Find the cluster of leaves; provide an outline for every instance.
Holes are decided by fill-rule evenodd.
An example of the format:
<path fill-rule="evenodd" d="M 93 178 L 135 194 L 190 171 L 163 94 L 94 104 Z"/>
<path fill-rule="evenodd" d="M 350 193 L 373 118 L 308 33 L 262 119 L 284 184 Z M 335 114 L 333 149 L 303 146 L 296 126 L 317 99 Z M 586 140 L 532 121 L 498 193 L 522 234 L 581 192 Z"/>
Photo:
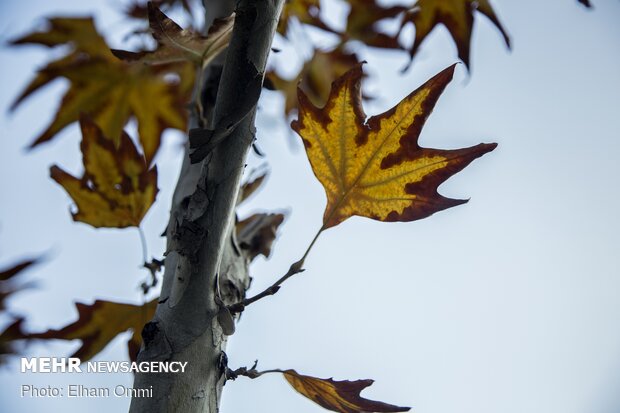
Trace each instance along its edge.
<path fill-rule="evenodd" d="M 331 50 L 315 50 L 312 56 L 292 79 L 282 79 L 274 69 L 267 74 L 271 87 L 282 92 L 286 98 L 285 112 L 288 117 L 296 107 L 295 91 L 298 84 L 314 104 L 319 104 L 327 99 L 330 84 L 350 69 L 358 65 L 359 60 L 356 54 L 346 52 L 350 47 L 351 42 L 361 43 L 367 46 L 398 51 L 408 50 L 411 60 L 414 59 L 428 35 L 439 25 L 444 25 L 448 30 L 457 48 L 459 57 L 468 67 L 470 63 L 470 45 L 475 16 L 480 13 L 490 19 L 504 37 L 506 45 L 510 48 L 510 40 L 488 0 L 477 1 L 471 0 L 422 0 L 406 2 L 402 5 L 384 7 L 376 0 L 343 0 L 349 7 L 345 30 L 341 32 L 330 27 L 321 16 L 321 5 L 319 0 L 291 0 L 286 3 L 278 29 L 283 36 L 290 39 L 291 22 L 297 20 L 304 27 L 311 27 L 327 33 L 336 34 L 338 41 Z M 409 46 L 403 45 L 401 33 L 411 23 L 415 28 L 415 38 L 407 42 Z M 382 30 L 384 22 L 395 22 L 399 27 L 396 33 L 389 33 Z"/>
<path fill-rule="evenodd" d="M 71 357 L 77 357 L 84 361 L 89 360 L 100 352 L 118 335 L 129 330 L 132 334 L 127 343 L 128 347 L 128 354 L 131 360 L 135 360 L 142 341 L 140 334 L 142 328 L 153 316 L 159 299 L 155 299 L 142 305 L 137 305 L 100 300 L 95 301 L 92 305 L 76 303 L 78 319 L 72 323 L 60 329 L 53 329 L 38 333 L 25 333 L 19 329 L 19 334 L 7 333 L 7 342 L 17 339 L 34 339 L 47 340 L 51 339 L 70 340 L 80 340 L 82 344 Z M 253 261 L 258 255 L 269 256 L 271 252 L 271 246 L 276 237 L 278 228 L 284 219 L 284 214 L 258 213 L 241 220 L 237 224 L 237 240 L 249 262 Z M 250 197 L 265 181 L 266 174 L 262 174 L 247 182 L 241 188 L 239 199 L 241 203 Z M 100 132 L 91 121 L 82 121 L 82 129 L 94 128 L 88 134 L 93 133 L 101 138 Z M 14 275 L 17 271 L 13 269 L 0 274 L 3 278 L 5 274 Z M 34 262 L 29 261 L 15 268 L 19 270 Z M 103 219 L 95 216 L 94 219 Z M 11 327 L 8 331 L 12 332 Z"/>
<path fill-rule="evenodd" d="M 13 109 L 33 93 L 58 78 L 66 78 L 70 84 L 50 125 L 37 137 L 32 146 L 51 140 L 65 127 L 78 120 L 82 113 L 90 115 L 107 136 L 118 146 L 124 126 L 131 118 L 136 120 L 140 142 L 148 163 L 152 161 L 160 145 L 161 136 L 165 128 L 185 130 L 187 123 L 187 112 L 185 108 L 193 85 L 193 70 L 190 64 L 171 65 L 164 67 L 153 67 L 141 64 L 127 64 L 114 56 L 104 39 L 97 31 L 91 18 L 50 18 L 48 31 L 36 32 L 14 40 L 12 44 L 37 44 L 51 47 L 63 45 L 69 46 L 67 54 L 43 67 L 14 104 Z"/>
<path fill-rule="evenodd" d="M 288 39 L 292 20 L 336 36 L 339 42 L 330 50 L 316 50 L 295 77 L 288 81 L 273 71 L 267 73 L 267 86 L 285 94 L 285 116 L 299 115 L 291 126 L 301 137 L 313 171 L 326 192 L 327 202 L 320 233 L 355 215 L 382 221 L 415 221 L 467 201 L 442 197 L 436 190 L 443 182 L 497 145 L 488 143 L 455 150 L 421 148 L 418 143 L 419 135 L 437 100 L 453 76 L 454 66 L 446 68 L 384 113 L 367 118 L 362 107 L 362 66 L 356 54 L 348 51 L 352 40 L 373 47 L 408 51 L 412 60 L 431 31 L 442 23 L 450 32 L 462 61 L 469 67 L 470 43 L 475 15 L 484 14 L 499 30 L 509 48 L 511 42 L 488 0 L 419 0 L 413 4 L 385 7 L 375 0 L 345 0 L 350 7 L 344 32 L 334 29 L 322 19 L 320 0 L 290 0 L 286 4 L 277 30 Z M 182 7 L 191 14 L 190 3 L 185 0 L 162 0 L 146 4 L 134 3 L 126 11 L 131 18 L 148 18 L 150 30 L 157 44 L 156 50 L 130 52 L 110 49 L 90 18 L 52 18 L 46 31 L 32 33 L 15 40 L 12 44 L 36 44 L 52 47 L 66 45 L 66 54 L 44 66 L 15 102 L 13 108 L 42 87 L 61 77 L 69 81 L 69 87 L 50 125 L 36 138 L 32 147 L 53 139 L 68 125 L 79 121 L 82 134 L 81 148 L 84 170 L 78 178 L 53 165 L 50 176 L 67 191 L 77 206 L 72 219 L 97 227 L 138 227 L 157 195 L 157 170 L 154 164 L 164 130 L 171 127 L 186 132 L 191 94 L 198 74 L 228 46 L 235 15 L 215 23 L 206 36 L 179 26 L 156 7 Z M 0 336 L 0 355 L 13 352 L 12 343 L 15 339 L 44 339 L 81 340 L 82 344 L 73 356 L 88 360 L 100 352 L 120 333 L 132 331 L 128 344 L 130 358 L 134 360 L 141 345 L 140 330 L 152 317 L 158 303 L 156 299 L 142 305 L 97 300 L 91 305 L 77 303 L 78 319 L 65 327 L 38 333 L 25 333 L 21 327 L 24 318 L 18 317 Z M 289 369 L 252 373 L 256 377 L 267 372 L 281 373 L 296 391 L 325 408 L 337 412 L 402 412 L 410 409 L 364 399 L 359 394 L 372 380 L 336 381 L 303 375 Z M 249 263 L 259 255 L 269 256 L 284 215 L 275 213 L 258 213 L 237 221 L 235 237 Z M 8 282 L 21 270 L 35 263 L 30 260 L 0 274 L 0 309 L 4 309 L 4 299 L 14 291 Z M 242 185 L 238 198 L 240 204 L 259 188 L 267 175 L 261 174 Z M 287 278 L 300 271 L 306 254 L 267 292 L 272 295 Z M 410 23 L 415 26 L 415 37 L 407 48 L 401 44 L 400 31 Z M 400 29 L 395 33 L 382 32 L 380 22 L 396 19 Z M 136 121 L 138 136 L 134 141 L 123 130 L 130 120 Z M 589 8 L 589 1 L 579 1 Z"/>
<path fill-rule="evenodd" d="M 152 3 L 148 3 L 147 12 L 151 31 L 158 45 L 155 51 L 130 52 L 111 49 L 96 28 L 91 18 L 50 18 L 47 31 L 31 33 L 13 41 L 13 45 L 36 44 L 52 47 L 68 46 L 66 54 L 43 67 L 11 107 L 15 108 L 26 98 L 55 79 L 66 78 L 70 83 L 52 122 L 36 139 L 31 146 L 35 146 L 52 139 L 65 127 L 80 120 L 83 137 L 81 147 L 85 173 L 81 179 L 75 178 L 56 166 L 51 168 L 52 178 L 62 185 L 76 203 L 78 209 L 73 218 L 97 227 L 123 227 L 138 226 L 155 199 L 157 191 L 157 171 L 151 165 L 160 146 L 163 131 L 168 128 L 187 131 L 188 107 L 195 80 L 195 72 L 211 62 L 228 44 L 235 16 L 217 22 L 206 37 L 182 28 L 164 14 Z M 137 122 L 139 149 L 123 129 L 132 118 Z"/>
<path fill-rule="evenodd" d="M 157 48 L 152 51 L 131 52 L 111 49 L 96 29 L 92 18 L 50 18 L 48 30 L 29 34 L 13 41 L 13 45 L 34 44 L 49 46 L 68 46 L 66 54 L 43 67 L 14 103 L 13 109 L 34 92 L 58 78 L 68 79 L 70 85 L 52 122 L 31 146 L 36 146 L 55 137 L 66 126 L 79 119 L 82 137 L 81 148 L 84 170 L 81 177 L 75 177 L 57 166 L 51 166 L 51 177 L 66 190 L 76 205 L 72 219 L 97 227 L 138 227 L 155 200 L 157 192 L 157 170 L 153 163 L 164 129 L 170 127 L 186 131 L 190 96 L 194 87 L 196 70 L 202 70 L 228 45 L 235 15 L 216 22 L 206 36 L 182 28 L 160 11 L 153 2 L 149 2 L 144 9 Z M 141 343 L 140 332 L 144 323 L 152 317 L 157 304 L 155 300 L 141 306 L 98 300 L 92 305 L 77 303 L 78 320 L 64 328 L 38 333 L 25 333 L 19 328 L 23 319 L 19 319 L 3 333 L 3 344 L 18 338 L 81 340 L 82 344 L 74 356 L 88 359 L 100 352 L 115 336 L 130 329 L 134 332 L 128 344 L 130 357 L 134 358 Z M 249 261 L 261 254 L 268 256 L 278 228 L 285 218 L 282 214 L 255 214 L 237 222 L 237 238 Z M 249 197 L 264 181 L 264 174 L 243 186 L 240 202 Z M 137 142 L 133 141 L 123 129 L 130 119 L 136 119 L 138 134 Z M 135 3 L 130 10 L 137 16 L 142 6 Z M 3 297 L 11 292 L 2 289 Z M 175 1 L 159 2 L 174 5 Z"/>
<path fill-rule="evenodd" d="M 510 38 L 489 0 L 402 0 L 402 5 L 384 7 L 378 0 L 339 0 L 349 6 L 345 31 L 339 31 L 331 27 L 321 15 L 321 0 L 287 0 L 278 27 L 278 32 L 288 40 L 293 42 L 290 30 L 293 21 L 300 23 L 302 28 L 310 28 L 336 36 L 337 40 L 334 46 L 328 50 L 315 49 L 312 55 L 296 75 L 289 79 L 282 78 L 274 68 L 267 73 L 268 87 L 280 91 L 285 98 L 285 113 L 288 118 L 297 107 L 295 93 L 298 84 L 314 104 L 319 105 L 327 99 L 331 83 L 360 62 L 357 54 L 346 51 L 351 49 L 351 43 L 361 43 L 366 46 L 397 51 L 408 51 L 410 62 L 403 70 L 407 69 L 418 54 L 427 37 L 439 26 L 444 26 L 448 31 L 455 45 L 459 59 L 469 68 L 472 33 L 477 16 L 483 15 L 495 26 L 501 35 L 508 49 L 512 48 Z M 386 22 L 395 23 L 399 28 L 394 34 L 382 30 Z M 409 26 L 413 26 L 415 34 L 412 40 L 401 34 Z M 592 8 L 590 0 L 577 0 L 586 7 Z"/>
<path fill-rule="evenodd" d="M 49 19 L 47 30 L 32 33 L 12 41 L 13 45 L 36 44 L 51 47 L 64 46 L 66 53 L 42 68 L 13 104 L 13 110 L 32 94 L 56 79 L 63 78 L 69 81 L 69 86 L 50 125 L 36 139 L 31 146 L 36 146 L 54 138 L 67 126 L 79 120 L 82 136 L 81 149 L 84 168 L 82 176 L 78 179 L 57 166 L 51 166 L 51 177 L 66 190 L 76 205 L 73 219 L 96 227 L 121 228 L 138 226 L 154 202 L 157 192 L 157 170 L 153 163 L 161 142 L 162 133 L 168 127 L 186 132 L 189 102 L 194 85 L 196 68 L 203 68 L 227 46 L 234 20 L 233 16 L 219 23 L 205 36 L 181 29 L 151 2 L 143 9 L 149 20 L 151 30 L 159 45 L 155 51 L 134 53 L 110 49 L 91 18 L 70 18 L 58 17 Z M 157 300 L 141 306 L 97 300 L 93 305 L 77 304 L 79 316 L 77 321 L 61 329 L 38 333 L 25 333 L 21 327 L 24 318 L 17 318 L 1 335 L 2 354 L 12 352 L 15 339 L 81 339 L 82 345 L 75 355 L 87 360 L 100 352 L 115 336 L 130 329 L 134 332 L 128 344 L 130 357 L 134 358 L 141 344 L 140 332 L 144 323 L 152 318 Z M 4 311 L 4 298 L 14 291 L 8 287 L 11 278 L 20 270 L 34 263 L 29 261 L 2 274 L 2 307 Z M 138 133 L 137 143 L 122 130 L 131 119 L 136 121 Z M 131 9 L 138 15 L 141 5 L 134 4 Z M 247 234 L 250 243 L 255 233 Z M 173 5 L 174 1 L 158 2 Z"/>

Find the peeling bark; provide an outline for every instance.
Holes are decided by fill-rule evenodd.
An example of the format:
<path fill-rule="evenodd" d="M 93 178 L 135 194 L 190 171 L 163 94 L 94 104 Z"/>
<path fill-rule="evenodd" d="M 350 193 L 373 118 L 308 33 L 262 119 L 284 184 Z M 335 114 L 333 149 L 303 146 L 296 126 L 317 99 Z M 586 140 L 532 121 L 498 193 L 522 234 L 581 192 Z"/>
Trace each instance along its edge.
<path fill-rule="evenodd" d="M 152 389 L 153 398 L 133 398 L 129 412 L 201 412 L 214 413 L 219 411 L 219 401 L 224 381 L 226 333 L 232 333 L 225 306 L 237 302 L 244 297 L 249 282 L 247 258 L 239 252 L 234 235 L 234 210 L 247 154 L 254 139 L 254 115 L 259 93 L 249 93 L 261 84 L 283 0 L 242 0 L 236 5 L 237 18 L 218 88 L 216 104 L 212 112 L 211 131 L 217 131 L 217 142 L 212 141 L 200 164 L 190 164 L 187 152 L 175 193 L 167 232 L 168 242 L 164 278 L 160 302 L 153 320 L 146 325 L 142 333 L 144 343 L 137 361 L 188 361 L 185 374 L 136 374 L 134 387 Z M 218 2 L 222 16 L 228 12 L 225 2 Z M 202 99 L 210 94 L 196 93 Z"/>

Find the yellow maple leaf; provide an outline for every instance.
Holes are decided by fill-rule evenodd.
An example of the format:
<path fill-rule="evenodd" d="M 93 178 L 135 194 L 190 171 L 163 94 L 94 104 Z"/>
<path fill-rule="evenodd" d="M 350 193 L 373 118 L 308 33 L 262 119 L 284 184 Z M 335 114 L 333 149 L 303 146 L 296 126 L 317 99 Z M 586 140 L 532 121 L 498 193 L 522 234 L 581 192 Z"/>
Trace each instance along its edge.
<path fill-rule="evenodd" d="M 109 139 L 104 136 L 100 128 L 88 118 L 82 117 L 80 121 L 82 136 L 81 150 L 83 155 L 84 175 L 79 179 L 69 174 L 57 166 L 51 166 L 51 177 L 62 186 L 76 203 L 77 212 L 73 213 L 73 219 L 98 227 L 111 227 L 122 228 L 132 226 L 138 226 L 154 201 L 157 193 L 157 172 L 156 167 L 149 169 L 144 156 L 139 153 L 127 133 L 121 133 L 119 146 L 117 148 Z"/>
<path fill-rule="evenodd" d="M 16 45 L 27 44 L 41 44 L 50 47 L 61 45 L 71 45 L 66 55 L 42 68 L 13 105 L 13 109 L 30 95 L 59 77 L 65 78 L 71 82 L 52 121 L 43 133 L 39 135 L 31 146 L 35 146 L 53 138 L 68 125 L 78 120 L 81 113 L 89 114 L 109 137 L 118 145 L 123 127 L 132 118 L 136 118 L 140 141 L 149 164 L 159 148 L 163 129 L 174 128 L 185 131 L 187 123 L 187 111 L 185 107 L 190 98 L 191 88 L 195 71 L 190 63 L 185 63 L 155 68 L 138 63 L 131 64 L 121 61 L 113 56 L 104 39 L 96 30 L 93 20 L 89 18 L 54 18 L 49 20 L 48 31 L 33 33 L 11 42 Z M 176 74 L 176 78 L 171 80 L 170 73 Z"/>
<path fill-rule="evenodd" d="M 466 167 L 470 162 L 495 148 L 497 144 L 480 144 L 469 148 L 450 150 L 421 148 L 418 144 L 418 137 L 425 122 L 440 95 L 453 76 L 454 65 L 436 75 L 389 110 L 366 120 L 361 103 L 361 85 L 362 69 L 360 64 L 334 82 L 327 102 L 323 108 L 318 108 L 311 103 L 303 91 L 299 90 L 299 119 L 292 122 L 292 127 L 302 138 L 314 173 L 326 191 L 327 203 L 323 220 L 323 229 L 335 226 L 349 217 L 356 215 L 383 221 L 411 221 L 427 217 L 439 211 L 468 201 L 446 198 L 437 193 L 438 186 L 451 176 Z"/>
<path fill-rule="evenodd" d="M 364 389 L 372 384 L 374 380 L 336 381 L 332 379 L 322 379 L 304 375 L 298 373 L 294 370 L 283 370 L 282 373 L 284 377 L 295 390 L 324 408 L 335 412 L 346 413 L 379 412 L 384 413 L 409 411 L 410 407 L 401 407 L 367 399 L 361 397 L 360 392 Z"/>
<path fill-rule="evenodd" d="M 76 302 L 76 307 L 78 311 L 78 320 L 58 330 L 53 329 L 42 333 L 33 333 L 25 334 L 20 338 L 35 339 L 53 339 L 72 340 L 79 339 L 82 343 L 80 347 L 71 357 L 80 358 L 83 362 L 91 359 L 100 352 L 118 335 L 128 330 L 132 330 L 132 335 L 128 342 L 128 348 L 130 359 L 135 360 L 142 342 L 141 333 L 143 327 L 154 315 L 158 299 L 155 299 L 143 305 L 136 305 L 97 300 L 91 305 Z"/>
<path fill-rule="evenodd" d="M 412 22 L 415 27 L 415 39 L 410 51 L 411 59 L 415 56 L 421 44 L 427 36 L 437 25 L 442 24 L 448 29 L 457 47 L 459 58 L 469 67 L 470 45 L 474 19 L 474 14 L 476 10 L 489 18 L 502 34 L 508 48 L 510 48 L 510 38 L 501 24 L 488 0 L 418 0 L 412 9 L 404 16 L 403 23 Z"/>

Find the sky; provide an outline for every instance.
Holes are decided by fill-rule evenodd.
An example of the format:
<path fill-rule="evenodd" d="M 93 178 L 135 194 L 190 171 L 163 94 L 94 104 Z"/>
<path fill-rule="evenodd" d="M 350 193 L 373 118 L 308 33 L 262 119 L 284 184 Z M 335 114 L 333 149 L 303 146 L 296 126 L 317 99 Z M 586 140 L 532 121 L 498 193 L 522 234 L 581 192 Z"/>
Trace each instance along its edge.
<path fill-rule="evenodd" d="M 513 49 L 507 52 L 499 33 L 485 18 L 477 17 L 472 40 L 471 73 L 461 64 L 424 128 L 420 143 L 428 147 L 455 148 L 496 141 L 500 146 L 442 185 L 439 192 L 448 197 L 470 199 L 469 203 L 412 223 L 384 223 L 356 217 L 324 233 L 306 261 L 307 271 L 287 281 L 278 294 L 248 307 L 226 349 L 231 367 L 250 365 L 258 358 L 260 369 L 293 368 L 303 374 L 340 379 L 374 378 L 375 384 L 361 394 L 369 398 L 412 407 L 415 413 L 618 413 L 620 408 L 620 222 L 616 212 L 620 210 L 620 119 L 618 115 L 620 90 L 620 1 L 593 0 L 594 10 L 587 10 L 574 0 L 522 1 L 494 0 L 493 5 L 512 39 Z M 75 301 L 90 303 L 96 299 L 141 303 L 138 285 L 148 275 L 139 268 L 142 258 L 137 230 L 97 230 L 70 220 L 70 199 L 48 176 L 52 163 L 77 174 L 81 167 L 78 129 L 71 126 L 51 143 L 29 152 L 24 149 L 48 122 L 65 86 L 60 82 L 31 98 L 12 114 L 7 108 L 40 66 L 55 52 L 35 47 L 0 47 L 0 140 L 0 266 L 5 267 L 21 258 L 44 255 L 46 261 L 23 276 L 37 285 L 9 301 L 14 313 L 26 315 L 32 332 L 61 327 L 76 319 Z M 259 258 L 251 269 L 254 293 L 275 281 L 303 252 L 320 225 L 326 199 L 298 140 L 281 116 L 283 100 L 267 91 L 261 99 L 257 125 L 258 143 L 266 158 L 249 157 L 249 169 L 267 162 L 271 172 L 266 187 L 240 210 L 242 218 L 254 211 L 285 211 L 288 215 L 269 261 Z M 370 78 L 366 89 L 377 98 L 364 105 L 369 116 L 386 110 L 434 74 L 456 61 L 455 47 L 444 28 L 433 31 L 408 73 L 399 73 L 407 61 L 405 53 L 359 50 Z M 131 385 L 131 376 L 107 374 L 21 374 L 16 359 L 0 370 L 0 409 L 9 412 L 80 411 L 103 412 L 127 410 L 129 399 L 21 399 L 21 384 L 62 387 L 72 383 L 96 386 Z M 114 46 L 122 45 L 124 21 L 115 10 L 121 0 L 103 2 L 26 0 L 0 3 L 0 39 L 1 43 L 42 25 L 42 16 L 96 14 L 98 27 L 111 36 Z M 241 378 L 225 385 L 221 412 L 312 413 L 322 409 L 295 393 L 278 374 L 252 380 Z M 180 167 L 182 134 L 167 132 L 158 161 L 161 193 L 144 223 L 150 255 L 161 256 L 165 242 L 158 236 L 165 227 L 170 200 Z M 30 344 L 25 353 L 30 356 L 68 356 L 80 345 L 77 341 Z M 96 360 L 126 360 L 125 334 L 100 353 Z M 271 57 L 271 65 L 290 65 L 292 54 L 304 55 L 304 47 L 292 48 L 275 39 L 284 52 Z M 327 16 L 336 22 L 344 9 L 329 2 Z"/>

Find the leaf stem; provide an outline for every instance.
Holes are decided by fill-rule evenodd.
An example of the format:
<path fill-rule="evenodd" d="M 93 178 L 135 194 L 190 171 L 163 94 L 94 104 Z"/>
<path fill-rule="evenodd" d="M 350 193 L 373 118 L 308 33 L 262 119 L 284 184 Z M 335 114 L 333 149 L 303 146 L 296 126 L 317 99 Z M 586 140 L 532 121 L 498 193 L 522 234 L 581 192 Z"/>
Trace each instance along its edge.
<path fill-rule="evenodd" d="M 195 110 L 197 111 L 199 126 L 202 128 L 207 128 L 207 123 L 205 117 L 204 108 L 201 96 L 203 92 L 204 82 L 204 76 L 205 68 L 201 67 L 198 71 L 196 82 L 198 86 L 198 96 L 195 96 L 195 102 L 194 100 Z"/>
<path fill-rule="evenodd" d="M 324 224 L 317 232 L 301 258 L 290 266 L 287 272 L 270 286 L 261 292 L 251 297 L 245 299 L 228 307 L 229 311 L 234 314 L 242 312 L 247 306 L 265 297 L 273 295 L 277 293 L 283 283 L 294 275 L 306 271 L 302 267 L 305 260 L 321 234 L 325 229 Z"/>
<path fill-rule="evenodd" d="M 146 238 L 141 226 L 137 226 L 138 233 L 139 233 L 142 250 L 143 262 L 146 264 L 148 261 L 148 254 L 147 243 Z"/>

